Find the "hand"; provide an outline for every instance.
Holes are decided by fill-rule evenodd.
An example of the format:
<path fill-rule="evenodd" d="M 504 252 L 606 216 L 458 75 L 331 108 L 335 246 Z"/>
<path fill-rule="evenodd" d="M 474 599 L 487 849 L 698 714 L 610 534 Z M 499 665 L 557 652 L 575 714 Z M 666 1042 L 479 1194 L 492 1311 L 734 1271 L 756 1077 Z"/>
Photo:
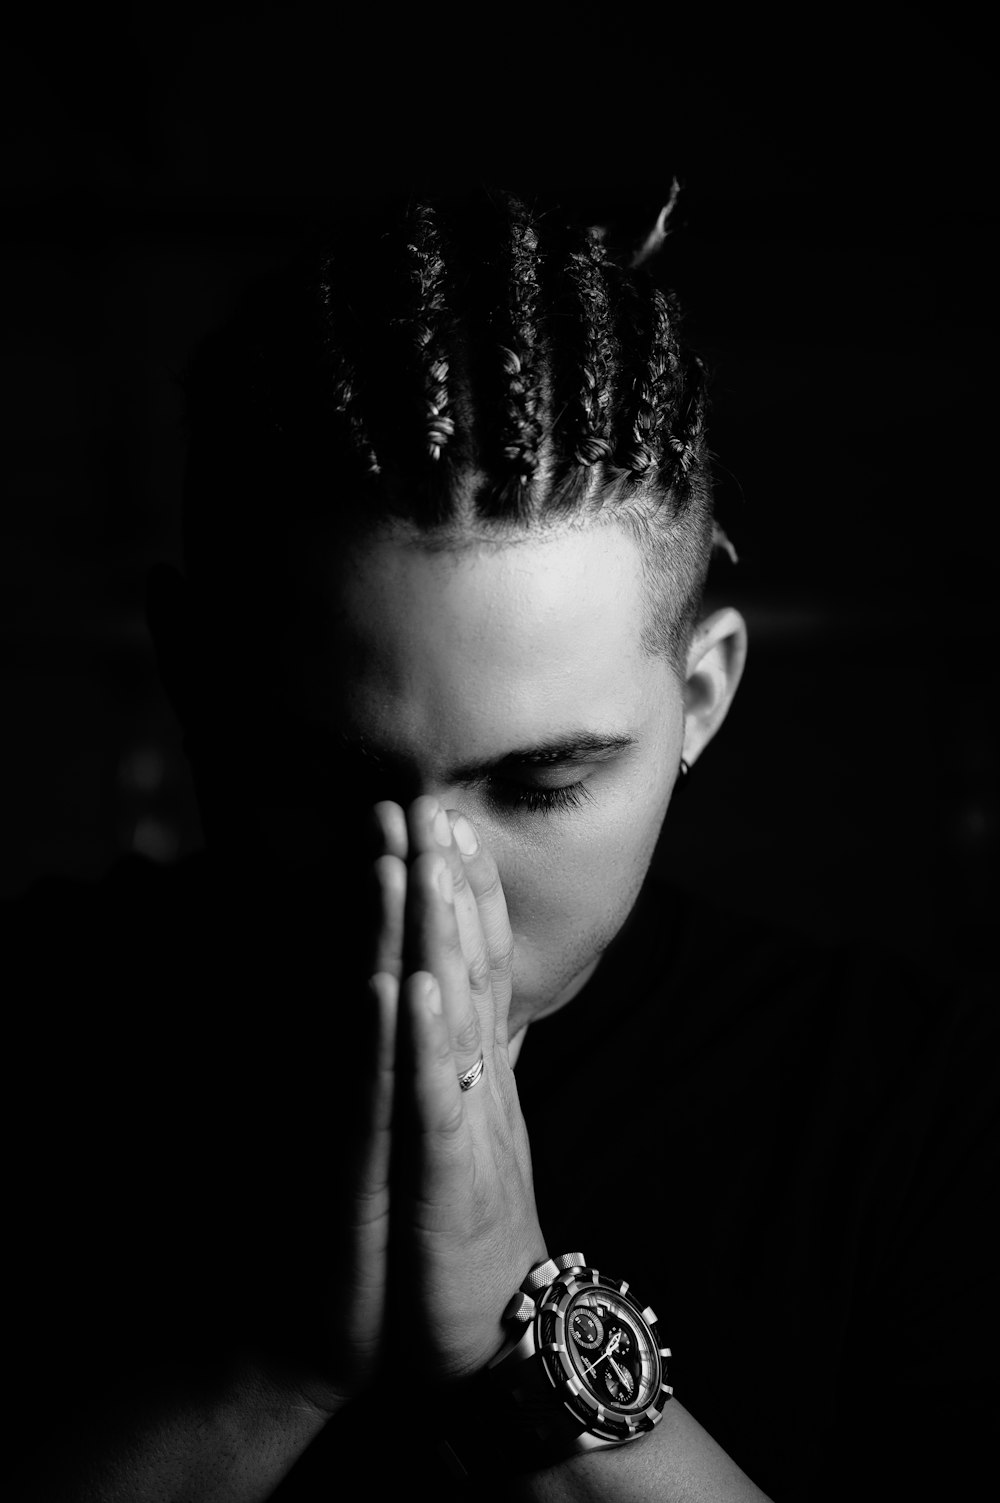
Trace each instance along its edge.
<path fill-rule="evenodd" d="M 502 1345 L 501 1312 L 530 1267 L 547 1255 L 533 1195 L 529 1145 L 511 1066 L 507 1024 L 512 989 L 513 941 L 498 869 L 483 843 L 464 857 L 453 839 L 457 813 L 444 816 L 433 799 L 422 796 L 407 810 L 406 899 L 398 1031 L 395 1141 L 401 1152 L 394 1174 L 393 1222 L 399 1257 L 392 1273 L 402 1329 L 424 1375 L 438 1380 L 458 1378 L 480 1370 Z M 461 1092 L 458 1077 L 474 1065 L 483 1052 L 484 1078 L 470 1092 Z"/>

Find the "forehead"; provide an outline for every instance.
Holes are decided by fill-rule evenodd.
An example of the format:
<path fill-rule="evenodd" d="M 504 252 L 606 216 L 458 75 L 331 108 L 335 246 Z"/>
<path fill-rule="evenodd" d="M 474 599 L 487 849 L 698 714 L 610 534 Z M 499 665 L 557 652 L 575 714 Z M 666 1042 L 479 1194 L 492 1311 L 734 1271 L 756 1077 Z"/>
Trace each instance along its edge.
<path fill-rule="evenodd" d="M 465 759 L 527 742 L 544 734 L 596 725 L 603 729 L 632 729 L 662 665 L 642 651 L 643 578 L 641 557 L 633 537 L 614 524 L 500 545 L 473 542 L 445 551 L 431 551 L 412 539 L 381 534 L 337 552 L 331 549 L 313 556 L 308 587 L 320 626 L 311 660 L 309 697 L 321 696 L 356 733 L 402 755 L 419 748 L 429 760 Z"/>

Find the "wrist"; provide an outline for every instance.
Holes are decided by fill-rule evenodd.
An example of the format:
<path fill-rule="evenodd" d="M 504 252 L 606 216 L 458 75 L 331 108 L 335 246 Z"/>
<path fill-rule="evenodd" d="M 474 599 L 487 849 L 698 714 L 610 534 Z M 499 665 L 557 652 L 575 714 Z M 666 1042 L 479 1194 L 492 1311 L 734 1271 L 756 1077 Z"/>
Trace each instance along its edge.
<path fill-rule="evenodd" d="M 318 1431 L 350 1404 L 357 1395 L 334 1384 L 325 1376 L 285 1360 L 255 1353 L 243 1355 L 236 1377 L 236 1387 L 244 1402 L 271 1411 L 284 1413 L 295 1428 L 306 1428 Z"/>
<path fill-rule="evenodd" d="M 507 1338 L 465 1400 L 462 1426 L 453 1432 L 443 1453 L 470 1476 L 498 1470 L 527 1471 L 585 1452 L 615 1448 L 643 1438 L 655 1428 L 673 1391 L 665 1378 L 670 1349 L 661 1344 L 655 1311 L 638 1299 L 627 1281 L 610 1278 L 586 1263 L 582 1254 L 572 1252 L 534 1264 L 503 1312 Z"/>

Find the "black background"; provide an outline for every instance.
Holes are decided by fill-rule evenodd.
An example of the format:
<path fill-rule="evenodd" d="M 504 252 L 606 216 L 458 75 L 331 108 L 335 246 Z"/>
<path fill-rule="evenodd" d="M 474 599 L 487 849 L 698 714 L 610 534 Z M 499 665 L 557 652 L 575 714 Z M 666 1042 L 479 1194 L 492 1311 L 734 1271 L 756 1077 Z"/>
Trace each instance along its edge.
<path fill-rule="evenodd" d="M 718 584 L 746 612 L 752 638 L 747 676 L 729 721 L 672 810 L 657 860 L 690 886 L 822 935 L 871 934 L 902 950 L 976 972 L 987 964 L 992 912 L 988 872 L 996 840 L 993 399 L 994 200 L 988 23 L 955 6 L 716 10 L 580 5 L 365 8 L 359 21 L 332 5 L 182 4 L 35 12 L 7 30 L 4 103 L 0 573 L 0 896 L 15 896 L 46 872 L 94 879 L 130 849 L 168 861 L 202 844 L 177 730 L 156 677 L 143 619 L 145 573 L 158 558 L 179 560 L 178 487 L 183 450 L 174 377 L 196 338 L 220 319 L 250 275 L 274 261 L 324 205 L 419 183 L 446 188 L 474 179 L 562 195 L 599 216 L 656 211 L 676 172 L 686 185 L 667 273 L 690 309 L 689 336 L 712 365 L 721 507 L 742 559 Z"/>

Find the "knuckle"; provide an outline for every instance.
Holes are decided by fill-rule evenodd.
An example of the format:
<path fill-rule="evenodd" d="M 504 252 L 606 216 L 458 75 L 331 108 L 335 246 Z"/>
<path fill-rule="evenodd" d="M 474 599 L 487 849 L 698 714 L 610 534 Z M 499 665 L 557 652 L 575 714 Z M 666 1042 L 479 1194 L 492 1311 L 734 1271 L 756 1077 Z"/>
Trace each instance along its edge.
<path fill-rule="evenodd" d="M 508 927 L 505 933 L 491 948 L 492 969 L 505 977 L 512 971 L 515 955 L 515 946 L 512 934 Z"/>
<path fill-rule="evenodd" d="M 498 868 L 491 861 L 489 867 L 483 872 L 482 879 L 477 887 L 478 895 L 481 902 L 490 905 L 504 900 L 502 884 Z"/>
<path fill-rule="evenodd" d="M 478 1015 L 473 1011 L 456 1033 L 455 1044 L 458 1050 L 462 1052 L 470 1052 L 478 1051 L 481 1041 L 481 1029 Z"/>
<path fill-rule="evenodd" d="M 458 1097 L 450 1102 L 447 1107 L 442 1109 L 435 1124 L 435 1128 L 438 1136 L 445 1141 L 457 1141 L 465 1130 L 465 1114 L 462 1099 Z"/>
<path fill-rule="evenodd" d="M 457 983 L 467 975 L 467 966 L 460 932 L 454 916 L 450 913 L 443 916 L 444 930 L 438 934 L 438 943 L 443 949 L 443 958 L 453 971 Z"/>
<path fill-rule="evenodd" d="M 439 1036 L 433 1047 L 433 1055 L 435 1063 L 443 1069 L 446 1067 L 451 1068 L 453 1064 L 451 1040 L 444 1036 Z"/>
<path fill-rule="evenodd" d="M 488 952 L 484 949 L 479 949 L 468 965 L 470 987 L 474 994 L 486 994 L 491 987 L 493 968 Z"/>

